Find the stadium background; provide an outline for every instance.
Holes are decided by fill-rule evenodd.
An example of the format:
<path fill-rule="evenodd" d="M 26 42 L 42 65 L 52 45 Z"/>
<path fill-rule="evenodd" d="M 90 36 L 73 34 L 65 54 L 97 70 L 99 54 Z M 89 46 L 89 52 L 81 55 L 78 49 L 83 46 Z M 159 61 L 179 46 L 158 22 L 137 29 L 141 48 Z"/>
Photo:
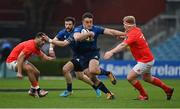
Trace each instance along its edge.
<path fill-rule="evenodd" d="M 7 0 L 5 1 L 0 1 L 0 49 L 1 53 L 0 58 L 1 58 L 0 75 L 0 83 L 2 79 L 2 83 L 0 88 L 4 86 L 3 81 L 10 80 L 7 78 L 15 78 L 15 72 L 12 72 L 6 69 L 4 62 L 4 54 L 10 50 L 16 45 L 20 42 L 33 38 L 33 35 L 39 31 L 45 32 L 52 38 L 56 35 L 58 31 L 64 27 L 64 18 L 67 16 L 71 16 L 75 17 L 77 21 L 76 26 L 81 24 L 81 16 L 83 13 L 88 11 L 94 13 L 94 23 L 106 27 L 117 29 L 123 31 L 122 18 L 127 15 L 132 15 L 136 17 L 137 23 L 142 29 L 153 53 L 155 57 L 156 61 L 155 66 L 152 70 L 154 75 L 166 79 L 173 79 L 174 84 L 178 85 L 178 79 L 180 79 L 180 11 L 180 0 Z M 32 56 L 32 63 L 36 65 L 41 72 L 41 77 L 45 76 L 48 78 L 52 76 L 59 78 L 62 73 L 60 70 L 66 61 L 71 58 L 71 52 L 68 47 L 64 48 L 55 47 L 55 49 L 58 60 L 51 62 L 43 62 L 38 58 Z M 101 60 L 101 66 L 106 69 L 113 71 L 116 76 L 121 79 L 126 77 L 127 74 L 130 69 L 135 63 L 130 53 L 127 49 L 126 51 L 116 54 L 111 60 L 107 61 Z M 109 49 L 118 44 L 120 41 L 113 38 L 105 37 L 102 34 L 102 37 L 99 37 L 98 45 L 101 49 L 101 56 L 103 56 L 104 52 Z M 43 48 L 46 53 L 49 46 L 47 43 Z"/>
<path fill-rule="evenodd" d="M 173 63 L 172 61 L 180 61 L 180 50 L 179 52 L 180 44 L 180 13 L 180 0 L 150 0 L 146 1 L 142 0 L 135 1 L 125 0 L 115 0 L 111 1 L 107 0 L 77 0 L 79 1 L 71 0 L 7 0 L 5 1 L 0 1 L 0 40 L 1 52 L 6 46 L 11 48 L 9 46 L 13 47 L 20 42 L 26 40 L 31 39 L 36 32 L 41 31 L 45 32 L 52 38 L 56 35 L 59 30 L 63 28 L 64 24 L 64 18 L 67 16 L 71 16 L 75 17 L 77 21 L 76 26 L 81 24 L 81 16 L 83 13 L 88 11 L 93 13 L 95 17 L 94 19 L 94 23 L 106 27 L 114 28 L 123 31 L 122 22 L 122 18 L 127 15 L 132 15 L 136 17 L 138 26 L 141 26 L 153 52 L 155 56 L 156 61 L 167 61 L 157 65 L 161 67 L 157 70 L 156 74 L 160 72 L 160 75 L 170 75 L 174 77 L 180 77 L 180 73 L 179 62 Z M 61 67 L 71 56 L 71 52 L 68 47 L 64 48 L 56 47 L 56 54 L 59 60 L 54 62 L 46 62 L 48 63 L 40 62 L 38 58 L 33 58 L 34 62 L 40 69 L 42 75 L 59 75 L 59 66 Z M 116 39 L 103 36 L 99 38 L 98 45 L 101 49 L 101 57 L 106 50 L 107 50 L 118 44 L 120 41 L 116 40 Z M 128 60 L 133 60 L 129 51 L 117 53 L 113 58 L 112 65 L 115 61 Z M 1 76 L 6 76 L 3 71 L 6 71 L 1 63 Z M 42 47 L 47 54 L 48 44 Z M 43 66 L 49 66 L 49 69 L 43 69 Z M 120 72 L 114 69 L 115 67 L 110 69 L 120 73 Z M 102 66 L 105 66 L 102 60 Z M 166 74 L 161 74 L 162 71 Z M 7 43 L 11 44 L 8 46 Z M 129 63 L 132 65 L 134 63 Z M 118 66 L 121 68 L 121 65 Z"/>

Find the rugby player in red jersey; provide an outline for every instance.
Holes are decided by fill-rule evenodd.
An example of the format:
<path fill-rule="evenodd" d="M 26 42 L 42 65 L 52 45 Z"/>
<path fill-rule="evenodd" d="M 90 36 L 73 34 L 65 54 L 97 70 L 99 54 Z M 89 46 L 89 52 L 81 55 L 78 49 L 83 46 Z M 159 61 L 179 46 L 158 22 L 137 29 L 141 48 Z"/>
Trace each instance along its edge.
<path fill-rule="evenodd" d="M 50 57 L 43 53 L 40 49 L 45 43 L 44 37 L 48 37 L 45 33 L 41 32 L 40 32 L 36 34 L 35 38 L 27 41 L 25 41 L 17 45 L 11 52 L 6 61 L 7 67 L 7 68 L 16 72 L 17 72 L 17 77 L 20 79 L 22 79 L 22 73 L 23 71 L 26 72 L 28 77 L 31 84 L 31 87 L 29 91 L 28 92 L 29 95 L 36 97 L 43 97 L 47 95 L 48 93 L 48 91 L 42 90 L 40 89 L 38 80 L 39 80 L 40 71 L 32 64 L 27 60 L 30 56 L 35 55 L 39 56 L 40 57 L 44 60 L 52 60 L 55 58 Z"/>
<path fill-rule="evenodd" d="M 128 46 L 129 46 L 131 52 L 137 63 L 130 72 L 127 77 L 127 80 L 138 90 L 140 94 L 137 99 L 140 100 L 148 100 L 148 95 L 146 91 L 144 89 L 139 80 L 137 80 L 138 75 L 139 76 L 142 76 L 144 81 L 145 81 L 159 87 L 163 89 L 167 96 L 167 100 L 170 100 L 172 96 L 174 89 L 169 87 L 158 78 L 155 77 L 151 75 L 150 71 L 154 63 L 154 57 L 148 45 L 147 41 L 146 41 L 142 32 L 140 28 L 136 27 L 136 23 L 135 18 L 134 16 L 126 16 L 125 18 L 124 16 L 123 22 L 126 33 L 127 38 L 121 43 L 111 50 L 106 52 L 104 56 L 104 59 L 108 59 L 112 57 L 113 55 L 114 54 L 121 51 Z"/>

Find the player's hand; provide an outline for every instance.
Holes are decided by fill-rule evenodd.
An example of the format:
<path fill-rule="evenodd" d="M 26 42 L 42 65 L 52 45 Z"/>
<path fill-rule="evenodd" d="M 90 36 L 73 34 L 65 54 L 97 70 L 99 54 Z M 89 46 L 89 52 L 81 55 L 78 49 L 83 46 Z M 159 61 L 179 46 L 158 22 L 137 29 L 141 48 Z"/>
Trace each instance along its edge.
<path fill-rule="evenodd" d="M 126 36 L 116 36 L 116 39 L 120 40 L 118 39 L 124 39 L 128 37 Z"/>
<path fill-rule="evenodd" d="M 15 76 L 19 77 L 17 78 L 21 80 L 23 77 L 22 73 L 17 72 L 17 75 Z"/>
<path fill-rule="evenodd" d="M 109 51 L 105 53 L 104 58 L 105 60 L 110 59 L 113 55 L 114 54 L 110 51 Z"/>
<path fill-rule="evenodd" d="M 92 41 L 93 41 L 93 37 L 95 36 L 95 33 L 91 31 L 88 33 L 90 33 L 90 37 L 89 35 L 88 38 L 85 40 Z"/>
<path fill-rule="evenodd" d="M 90 37 L 94 37 L 95 35 L 95 33 L 91 31 L 88 33 L 90 33 Z"/>
<path fill-rule="evenodd" d="M 49 55 L 48 60 L 51 61 L 52 61 L 56 59 L 56 57 L 50 57 Z"/>
<path fill-rule="evenodd" d="M 56 58 L 56 56 L 53 48 L 49 48 L 49 56 L 55 58 Z"/>
<path fill-rule="evenodd" d="M 52 39 L 51 39 L 47 36 L 43 36 L 43 39 L 47 42 L 52 43 Z"/>

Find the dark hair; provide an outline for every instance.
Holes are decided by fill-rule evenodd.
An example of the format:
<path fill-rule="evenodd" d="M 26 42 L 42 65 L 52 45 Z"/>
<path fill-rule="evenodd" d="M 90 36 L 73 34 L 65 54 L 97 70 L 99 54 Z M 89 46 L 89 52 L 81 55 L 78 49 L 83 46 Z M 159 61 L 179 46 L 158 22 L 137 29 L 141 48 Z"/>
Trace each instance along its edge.
<path fill-rule="evenodd" d="M 42 32 L 38 32 L 35 37 L 38 38 L 42 37 L 42 36 L 46 35 L 46 34 Z"/>
<path fill-rule="evenodd" d="M 92 13 L 88 12 L 84 13 L 82 16 L 82 20 L 84 20 L 86 18 L 92 18 L 93 20 L 94 17 Z"/>
<path fill-rule="evenodd" d="M 73 17 L 67 17 L 63 20 L 66 21 L 72 21 L 73 24 L 75 24 L 75 18 Z"/>

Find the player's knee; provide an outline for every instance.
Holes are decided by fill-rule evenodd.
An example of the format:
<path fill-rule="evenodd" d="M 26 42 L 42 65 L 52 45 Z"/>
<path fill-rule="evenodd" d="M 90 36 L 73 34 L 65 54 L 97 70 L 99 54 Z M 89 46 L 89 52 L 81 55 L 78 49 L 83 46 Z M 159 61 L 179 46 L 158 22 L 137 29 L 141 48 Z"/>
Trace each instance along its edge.
<path fill-rule="evenodd" d="M 32 68 L 28 65 L 27 65 L 23 68 L 27 71 L 30 71 L 31 69 Z"/>
<path fill-rule="evenodd" d="M 69 72 L 67 68 L 65 67 L 63 67 L 62 72 L 63 70 L 63 74 L 65 74 Z"/>
<path fill-rule="evenodd" d="M 143 80 L 146 82 L 150 82 L 151 80 L 151 76 L 147 75 L 149 74 L 144 74 L 143 76 Z"/>
<path fill-rule="evenodd" d="M 151 79 L 147 77 L 143 77 L 143 80 L 146 82 L 150 82 Z"/>
<path fill-rule="evenodd" d="M 88 70 L 90 71 L 89 72 L 93 74 L 96 74 L 98 72 L 98 68 L 92 68 Z"/>
<path fill-rule="evenodd" d="M 27 64 L 25 68 L 26 72 L 35 72 L 33 68 L 31 67 L 33 66 L 28 65 Z"/>
<path fill-rule="evenodd" d="M 133 77 L 132 79 L 130 76 L 127 76 L 127 80 L 130 82 L 133 81 Z"/>

